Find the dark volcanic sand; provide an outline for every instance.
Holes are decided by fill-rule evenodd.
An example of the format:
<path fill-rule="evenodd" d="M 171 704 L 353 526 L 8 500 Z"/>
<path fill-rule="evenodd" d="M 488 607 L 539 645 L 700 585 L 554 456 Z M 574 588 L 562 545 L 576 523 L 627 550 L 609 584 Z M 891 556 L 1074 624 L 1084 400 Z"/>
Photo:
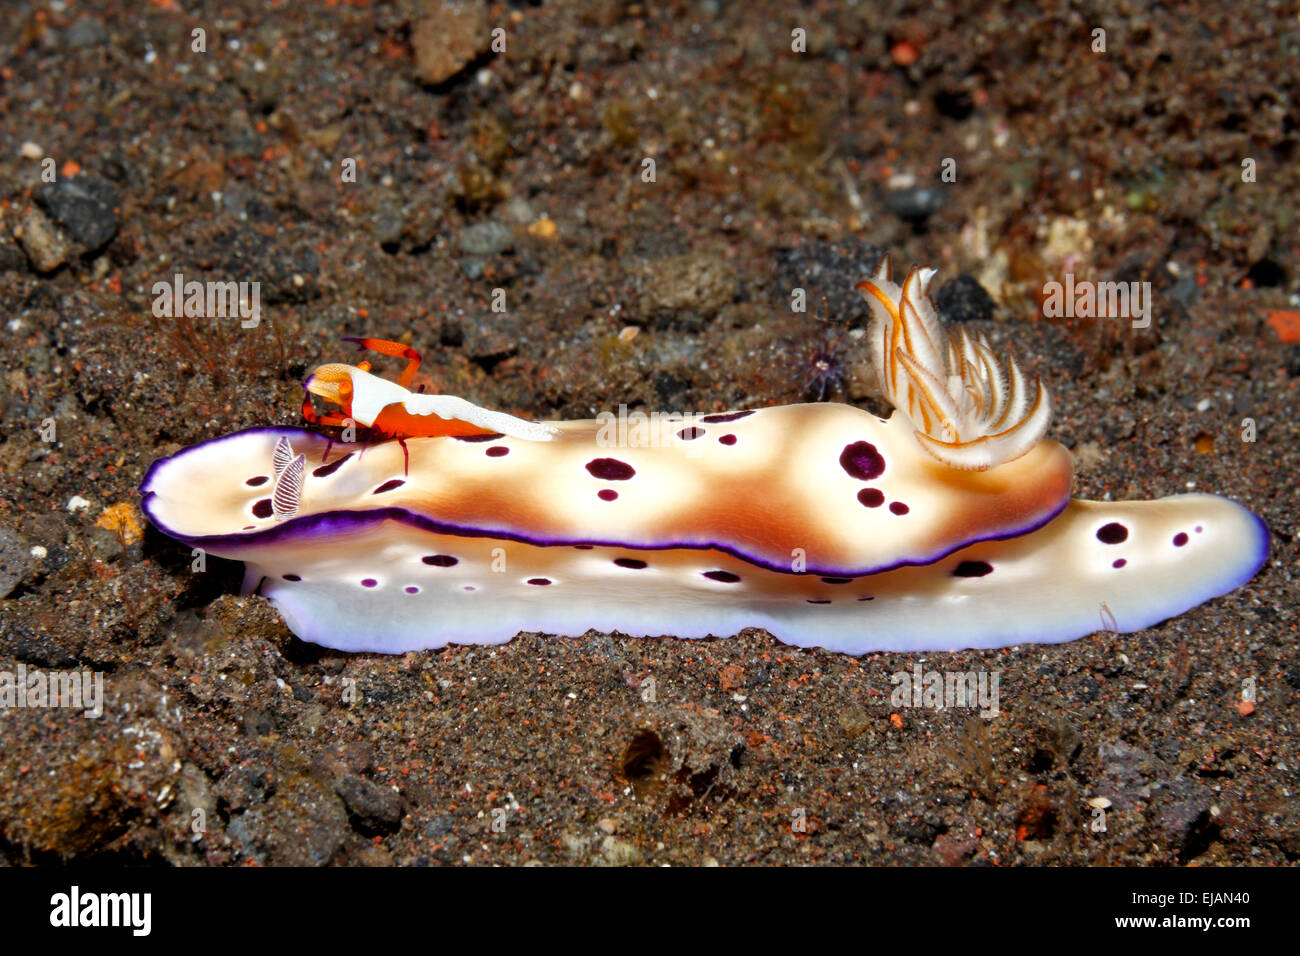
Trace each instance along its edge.
<path fill-rule="evenodd" d="M 89 667 L 106 675 L 102 719 L 49 710 L 0 713 L 0 856 L 11 862 L 338 863 L 1289 863 L 1299 858 L 1295 567 L 1298 329 L 1270 312 L 1297 309 L 1296 160 L 1300 25 L 1284 4 L 1118 5 L 1122 13 L 1089 22 L 1068 2 L 973 14 L 951 5 L 626 4 L 469 6 L 456 14 L 433 2 L 303 4 L 270 13 L 261 2 L 9 4 L 0 49 L 0 573 L 0 669 Z M 522 635 L 508 645 L 386 657 L 330 653 L 297 641 L 263 600 L 238 597 L 238 567 L 219 561 L 192 575 L 186 548 L 134 525 L 135 488 L 151 460 L 247 425 L 297 422 L 304 371 L 355 354 L 341 336 L 401 337 L 425 353 L 424 384 L 524 416 L 581 418 L 618 405 L 703 412 L 825 397 L 880 408 L 858 337 L 866 312 L 851 289 L 880 250 L 941 268 L 945 309 L 1015 349 L 1050 386 L 1059 409 L 1051 434 L 1075 450 L 1081 497 L 1151 498 L 1195 488 L 1234 497 L 1263 517 L 1274 533 L 1272 559 L 1250 585 L 1144 633 L 922 658 L 928 668 L 1000 670 L 1002 715 L 891 709 L 889 676 L 923 657 L 796 651 L 759 632 L 700 642 Z M 1120 320 L 1045 320 L 1035 293 L 1063 274 L 1153 283 L 1154 326 L 1138 334 Z M 261 281 L 263 324 L 153 317 L 151 286 L 179 271 L 192 278 Z M 834 374 L 816 378 L 810 363 L 823 340 Z M 1110 800 L 1104 833 L 1090 829 L 1095 798 Z M 809 314 L 789 312 L 793 286 L 808 288 Z M 1236 706 L 1248 678 L 1259 695 L 1253 714 Z M 60 174 L 53 188 L 39 179 L 46 155 Z M 491 312 L 492 289 L 507 290 L 508 312 Z M 506 29 L 506 53 L 488 48 L 494 26 Z M 357 182 L 339 182 L 344 159 L 357 160 Z M 807 53 L 791 52 L 793 28 L 806 29 Z M 1093 27 L 1107 30 L 1105 54 L 1091 51 Z M 1257 422 L 1257 442 L 1240 440 L 1244 417 Z"/>

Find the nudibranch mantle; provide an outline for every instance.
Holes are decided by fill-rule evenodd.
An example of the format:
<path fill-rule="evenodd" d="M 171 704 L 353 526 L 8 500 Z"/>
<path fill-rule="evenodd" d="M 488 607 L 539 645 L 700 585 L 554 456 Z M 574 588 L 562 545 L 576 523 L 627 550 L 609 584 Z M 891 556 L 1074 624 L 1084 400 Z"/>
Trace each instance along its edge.
<path fill-rule="evenodd" d="M 1145 628 L 1244 584 L 1268 557 L 1268 531 L 1252 513 L 1227 499 L 1201 494 L 1125 503 L 1069 501 L 1073 465 L 1066 449 L 1043 437 L 1052 407 L 1043 385 L 1028 386 L 1013 360 L 1003 372 L 982 338 L 947 335 L 929 300 L 929 274 L 916 270 L 895 286 L 886 263 L 861 286 L 874 310 L 871 338 L 884 393 L 898 404 L 888 421 L 849 406 L 820 403 L 678 417 L 656 442 L 616 441 L 601 421 L 537 423 L 405 390 L 419 356 L 394 342 L 362 341 L 413 361 L 398 384 L 376 378 L 364 367 L 324 366 L 307 386 L 366 425 L 387 416 L 378 434 L 404 440 L 348 444 L 296 427 L 256 429 L 208 441 L 153 464 L 142 486 L 144 512 L 162 531 L 188 544 L 246 563 L 246 586 L 271 600 L 298 636 L 336 649 L 396 653 L 457 643 L 502 643 L 523 630 L 575 635 L 593 629 L 639 636 L 719 637 L 760 626 L 787 643 L 857 654 L 881 650 L 942 650 L 1070 640 L 1103 628 L 1123 632 Z M 395 409 L 439 416 L 428 431 L 407 431 Z"/>

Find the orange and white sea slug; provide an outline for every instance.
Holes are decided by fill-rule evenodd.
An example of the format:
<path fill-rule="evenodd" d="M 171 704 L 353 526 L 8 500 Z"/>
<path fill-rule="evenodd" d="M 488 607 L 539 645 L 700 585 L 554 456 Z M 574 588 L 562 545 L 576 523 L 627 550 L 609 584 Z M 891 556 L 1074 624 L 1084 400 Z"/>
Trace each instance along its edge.
<path fill-rule="evenodd" d="M 874 314 L 868 336 L 883 392 L 896 408 L 888 421 L 846 404 L 808 404 L 676 417 L 649 443 L 613 434 L 607 420 L 533 423 L 449 397 L 411 394 L 412 365 L 397 384 L 374 377 L 364 366 L 326 365 L 308 380 L 308 390 L 342 410 L 313 422 L 372 426 L 371 443 L 350 445 L 302 428 L 262 428 L 214 439 L 153 464 L 142 486 L 144 511 L 162 531 L 195 548 L 246 562 L 246 589 L 267 597 L 301 638 L 342 650 L 387 652 L 507 641 L 522 630 L 577 635 L 589 630 L 696 638 L 760 626 L 787 643 L 855 654 L 883 650 L 943 650 L 1071 640 L 1105 627 L 1122 633 L 1142 629 L 1236 588 L 1252 578 L 1268 555 L 1268 530 L 1251 512 L 1224 498 L 1199 493 L 1125 504 L 1071 500 L 1072 460 L 1066 448 L 1043 437 L 1052 417 L 1047 389 L 1027 382 L 1013 360 L 1003 369 L 982 337 L 946 332 L 929 297 L 930 270 L 914 270 L 897 286 L 886 262 L 860 286 Z M 405 346 L 364 339 L 363 346 L 419 361 Z"/>

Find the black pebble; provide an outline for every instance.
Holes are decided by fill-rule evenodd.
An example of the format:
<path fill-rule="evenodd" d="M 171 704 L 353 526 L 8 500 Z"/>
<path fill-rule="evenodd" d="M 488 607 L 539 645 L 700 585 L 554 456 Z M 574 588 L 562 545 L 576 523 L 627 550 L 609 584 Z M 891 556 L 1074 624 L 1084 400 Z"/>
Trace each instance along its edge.
<path fill-rule="evenodd" d="M 950 322 L 988 321 L 993 318 L 995 302 L 986 290 L 969 274 L 960 274 L 942 285 L 936 296 L 936 305 L 943 318 Z"/>
<path fill-rule="evenodd" d="M 922 223 L 942 207 L 944 198 L 940 189 L 928 185 L 894 190 L 886 194 L 883 201 L 886 209 L 899 218 L 911 223 Z"/>
<path fill-rule="evenodd" d="M 118 222 L 114 209 L 118 201 L 118 190 L 108 181 L 89 175 L 82 175 L 72 178 L 64 178 L 43 188 L 36 196 L 38 204 L 76 240 L 90 252 L 96 252 L 108 244 L 117 232 Z"/>

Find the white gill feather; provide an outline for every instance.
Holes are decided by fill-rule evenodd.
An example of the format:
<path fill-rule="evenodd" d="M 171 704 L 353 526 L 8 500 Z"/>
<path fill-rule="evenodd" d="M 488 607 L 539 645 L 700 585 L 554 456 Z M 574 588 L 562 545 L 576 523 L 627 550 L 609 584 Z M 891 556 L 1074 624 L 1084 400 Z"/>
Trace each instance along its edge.
<path fill-rule="evenodd" d="M 962 470 L 984 470 L 1023 456 L 1041 440 L 1051 422 L 1051 397 L 1039 380 L 1030 385 L 1012 354 L 1002 366 L 985 338 L 964 329 L 948 332 L 929 294 L 936 269 L 911 269 L 900 286 L 893 281 L 890 260 L 885 256 L 867 281 L 858 284 L 873 314 L 868 340 L 883 394 L 912 423 L 919 443 L 939 461 Z"/>

